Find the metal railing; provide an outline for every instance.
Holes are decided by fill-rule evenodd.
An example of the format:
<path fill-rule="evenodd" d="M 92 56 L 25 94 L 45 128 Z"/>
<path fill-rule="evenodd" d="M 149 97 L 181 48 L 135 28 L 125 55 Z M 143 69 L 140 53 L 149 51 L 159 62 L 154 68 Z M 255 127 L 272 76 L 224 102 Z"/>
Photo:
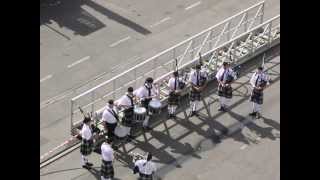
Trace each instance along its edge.
<path fill-rule="evenodd" d="M 100 111 L 105 106 L 108 99 L 116 99 L 123 95 L 126 91 L 127 87 L 131 86 L 137 88 L 142 85 L 146 77 L 154 77 L 156 83 L 160 84 L 172 73 L 176 57 L 179 61 L 182 71 L 200 59 L 197 55 L 201 51 L 205 60 L 204 63 L 209 73 L 214 73 L 223 60 L 230 57 L 235 63 L 264 46 L 270 45 L 273 41 L 275 31 L 280 30 L 280 15 L 273 18 L 266 22 L 263 22 L 264 2 L 261 2 L 201 32 L 178 44 L 154 56 L 101 84 L 71 99 L 71 132 L 82 121 L 82 116 L 78 109 L 80 107 L 88 112 L 95 112 Z"/>

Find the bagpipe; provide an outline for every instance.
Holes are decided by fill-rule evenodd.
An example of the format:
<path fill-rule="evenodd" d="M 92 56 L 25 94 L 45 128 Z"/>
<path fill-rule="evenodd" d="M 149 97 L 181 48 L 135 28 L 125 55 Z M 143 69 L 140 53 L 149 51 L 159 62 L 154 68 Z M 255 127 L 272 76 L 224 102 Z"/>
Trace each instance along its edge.
<path fill-rule="evenodd" d="M 184 89 L 186 85 L 187 84 L 183 81 L 184 80 L 179 78 L 179 73 L 178 74 L 177 78 L 178 80 L 178 86 L 180 90 Z M 178 70 L 178 61 L 176 57 L 175 59 L 175 63 L 176 67 L 175 65 L 175 71 L 177 72 L 180 72 Z"/>
<path fill-rule="evenodd" d="M 78 107 L 81 113 L 83 114 L 85 120 L 86 119 L 90 119 L 90 121 L 93 121 L 94 117 L 93 119 L 92 111 L 91 113 L 85 113 L 81 107 Z M 102 131 L 98 128 L 98 122 L 97 119 L 95 124 L 90 124 L 91 130 L 92 128 L 92 133 L 94 133 L 98 134 Z"/>

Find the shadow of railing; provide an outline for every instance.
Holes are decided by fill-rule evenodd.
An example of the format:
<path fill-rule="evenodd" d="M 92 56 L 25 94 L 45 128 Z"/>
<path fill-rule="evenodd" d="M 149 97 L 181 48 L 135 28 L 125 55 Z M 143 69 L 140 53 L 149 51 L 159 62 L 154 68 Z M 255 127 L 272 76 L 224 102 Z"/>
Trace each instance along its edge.
<path fill-rule="evenodd" d="M 101 14 L 106 16 L 110 19 L 115 21 L 135 31 L 144 35 L 150 34 L 151 32 L 140 25 L 100 5 L 90 0 L 44 0 L 40 2 L 40 26 L 45 25 L 52 30 L 69 40 L 71 38 L 49 25 L 53 22 L 57 23 L 60 28 L 66 28 L 74 32 L 75 35 L 86 36 L 103 28 L 107 26 L 83 8 L 81 7 L 85 5 L 95 10 Z"/>

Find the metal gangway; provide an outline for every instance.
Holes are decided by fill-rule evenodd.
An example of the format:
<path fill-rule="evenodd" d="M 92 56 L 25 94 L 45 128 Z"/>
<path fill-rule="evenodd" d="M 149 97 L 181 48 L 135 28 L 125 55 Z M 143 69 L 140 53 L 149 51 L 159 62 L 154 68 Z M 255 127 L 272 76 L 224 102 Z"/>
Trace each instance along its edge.
<path fill-rule="evenodd" d="M 84 111 L 92 113 L 98 122 L 103 110 L 108 100 L 112 99 L 116 100 L 124 94 L 129 86 L 131 86 L 136 89 L 142 86 L 146 77 L 153 77 L 160 88 L 160 99 L 165 107 L 168 96 L 168 89 L 165 85 L 170 75 L 174 71 L 175 63 L 175 59 L 178 59 L 179 73 L 187 76 L 194 64 L 199 62 L 199 58 L 198 54 L 202 53 L 202 63 L 209 76 L 209 80 L 213 80 L 218 67 L 220 67 L 224 60 L 230 60 L 233 66 L 237 66 L 245 62 L 255 56 L 280 43 L 280 14 L 264 22 L 264 11 L 265 3 L 262 1 L 240 12 L 209 28 L 153 56 L 116 76 L 85 92 L 71 99 L 71 134 L 74 135 L 78 133 L 78 129 L 82 122 L 83 116 L 77 107 L 81 107 Z"/>

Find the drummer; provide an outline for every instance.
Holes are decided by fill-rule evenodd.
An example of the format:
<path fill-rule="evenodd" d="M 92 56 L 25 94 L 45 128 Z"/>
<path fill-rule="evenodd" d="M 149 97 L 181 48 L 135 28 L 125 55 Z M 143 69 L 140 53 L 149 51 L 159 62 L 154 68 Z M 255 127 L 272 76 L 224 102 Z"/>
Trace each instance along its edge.
<path fill-rule="evenodd" d="M 150 118 L 149 114 L 149 110 L 148 105 L 149 107 L 149 102 L 154 98 L 158 96 L 158 93 L 156 88 L 153 83 L 153 78 L 149 77 L 148 77 L 145 82 L 144 86 L 141 87 L 134 93 L 136 96 L 140 101 L 142 106 L 146 108 L 147 112 L 147 115 L 145 120 L 143 124 L 143 127 L 148 130 L 149 130 L 153 129 L 149 126 L 149 118 Z"/>
<path fill-rule="evenodd" d="M 102 116 L 102 120 L 104 123 L 105 128 L 107 131 L 108 138 L 114 138 L 115 134 L 114 133 L 115 128 L 117 127 L 117 123 L 119 120 L 119 118 L 114 108 L 114 102 L 113 100 L 109 100 L 107 105 L 104 111 Z"/>
<path fill-rule="evenodd" d="M 177 108 L 181 90 L 179 86 L 178 71 L 176 71 L 173 73 L 173 77 L 170 78 L 168 82 L 169 92 L 168 104 L 168 108 L 169 118 L 174 118 L 176 117 L 175 113 Z"/>
<path fill-rule="evenodd" d="M 130 132 L 133 124 L 134 107 L 135 97 L 133 93 L 133 87 L 129 87 L 127 90 L 126 94 L 121 97 L 120 99 L 115 102 L 115 105 L 120 108 L 123 109 L 124 115 L 124 116 L 122 119 L 122 125 L 126 127 L 127 129 L 128 135 L 127 133 L 128 140 L 132 139 L 133 137 Z"/>

